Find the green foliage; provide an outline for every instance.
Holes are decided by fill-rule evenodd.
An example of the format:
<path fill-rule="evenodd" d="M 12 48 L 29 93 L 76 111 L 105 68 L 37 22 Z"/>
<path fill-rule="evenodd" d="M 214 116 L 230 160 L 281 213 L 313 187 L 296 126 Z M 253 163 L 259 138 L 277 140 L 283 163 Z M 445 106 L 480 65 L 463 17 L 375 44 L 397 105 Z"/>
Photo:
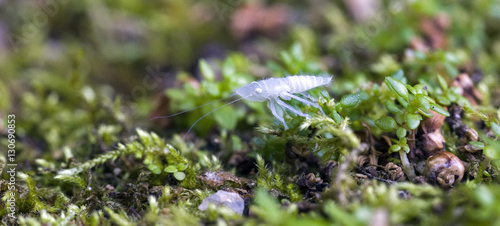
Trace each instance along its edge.
<path fill-rule="evenodd" d="M 215 73 L 210 66 L 205 60 L 201 60 L 199 64 L 200 69 L 201 73 L 206 81 L 213 82 L 215 79 Z"/>
<path fill-rule="evenodd" d="M 420 121 L 423 119 L 421 115 L 420 114 L 416 114 L 408 113 L 406 116 L 406 122 L 409 129 L 413 130 L 417 129 L 420 124 Z"/>
<path fill-rule="evenodd" d="M 286 209 L 281 208 L 278 202 L 264 190 L 257 190 L 254 200 L 256 205 L 252 206 L 251 211 L 258 215 L 257 222 L 251 222 L 252 224 L 267 225 L 330 225 L 334 224 L 345 225 L 366 225 L 373 213 L 370 209 L 359 209 L 355 211 L 347 211 L 332 201 L 328 201 L 322 204 L 321 211 L 327 215 L 327 218 L 320 217 L 313 212 L 299 214 L 297 205 L 295 203 L 291 203 Z"/>
<path fill-rule="evenodd" d="M 491 128 L 496 136 L 499 138 L 500 138 L 500 127 L 497 123 L 493 122 L 491 124 Z"/>
<path fill-rule="evenodd" d="M 355 107 L 360 101 L 360 99 L 358 95 L 354 94 L 351 94 L 343 96 L 340 102 L 340 104 L 343 106 L 341 107 L 350 108 Z"/>
<path fill-rule="evenodd" d="M 389 88 L 389 90 L 397 95 L 407 101 L 409 100 L 409 95 L 407 87 L 406 88 L 405 84 L 398 80 L 391 77 L 386 77 L 385 82 L 386 84 Z"/>
<path fill-rule="evenodd" d="M 115 212 L 111 209 L 107 207 L 105 207 L 104 210 L 105 210 L 107 214 L 109 214 L 111 222 L 121 226 L 130 226 L 134 224 L 128 219 L 128 215 L 123 211 L 121 211 L 118 213 Z"/>
<path fill-rule="evenodd" d="M 40 211 L 40 219 L 41 223 L 45 224 L 56 225 L 67 225 L 82 211 L 78 206 L 74 205 L 69 205 L 66 212 L 61 212 L 59 216 L 60 217 L 55 218 L 44 209 Z M 21 216 L 19 219 L 19 224 L 22 225 L 39 225 L 36 218 L 32 218 L 30 217 L 26 218 Z"/>
<path fill-rule="evenodd" d="M 391 131 L 396 128 L 397 125 L 395 120 L 391 117 L 389 116 L 385 116 L 375 121 L 375 124 L 380 128 L 385 131 Z"/>
<path fill-rule="evenodd" d="M 39 198 L 37 193 L 37 189 L 34 180 L 28 175 L 23 173 L 19 173 L 19 178 L 23 180 L 26 184 L 27 193 L 26 190 L 23 192 L 25 197 L 22 201 L 21 205 L 19 205 L 19 211 L 22 212 L 39 211 L 47 208 L 46 204 L 42 202 Z M 17 199 L 21 199 L 21 195 L 18 196 L 20 197 L 16 197 Z"/>
<path fill-rule="evenodd" d="M 74 168 L 61 170 L 55 178 L 56 179 L 75 184 L 81 187 L 85 186 L 84 181 L 77 175 L 108 161 L 112 161 L 122 156 L 131 155 L 139 159 L 143 158 L 143 161 L 149 170 L 155 174 L 160 174 L 164 172 L 168 174 L 172 174 L 184 186 L 192 188 L 196 186 L 198 182 L 196 176 L 196 172 L 197 168 L 188 160 L 181 156 L 179 152 L 174 147 L 169 144 L 166 144 L 159 136 L 154 133 L 147 133 L 143 130 L 137 129 L 139 140 L 133 141 L 126 144 L 119 144 L 117 150 L 109 152 L 96 158 L 86 162 Z"/>
<path fill-rule="evenodd" d="M 400 129 L 416 130 L 419 126 L 424 117 L 431 117 L 434 115 L 429 111 L 431 110 L 439 114 L 446 116 L 451 116 L 444 108 L 437 104 L 435 100 L 429 96 L 425 85 L 421 84 L 417 84 L 414 86 L 406 85 L 398 79 L 392 77 L 398 77 L 403 80 L 406 80 L 402 71 L 400 70 L 391 77 L 386 77 L 385 80 L 388 90 L 395 98 L 399 103 L 401 107 L 389 99 L 385 101 L 385 106 L 388 112 L 392 113 L 395 117 L 387 116 L 383 116 L 375 121 L 375 125 L 384 131 L 391 131 L 399 127 Z M 440 83 L 444 83 L 442 79 L 441 77 Z"/>
<path fill-rule="evenodd" d="M 302 198 L 297 189 L 291 181 L 285 183 L 278 173 L 276 173 L 274 169 L 268 169 L 265 164 L 264 159 L 259 155 L 257 155 L 256 158 L 258 172 L 257 179 L 257 186 L 269 190 L 276 189 L 284 194 L 288 195 L 293 202 L 300 201 Z"/>
<path fill-rule="evenodd" d="M 284 71 L 288 74 L 292 75 L 301 74 L 301 72 L 307 72 L 316 74 L 322 72 L 318 63 L 312 59 L 307 59 L 303 51 L 302 45 L 298 43 L 294 43 L 288 51 L 281 51 L 280 54 L 281 60 L 284 66 L 280 71 L 274 71 L 274 73 L 281 73 Z"/>
<path fill-rule="evenodd" d="M 298 126 L 293 125 L 293 127 L 286 131 L 280 131 L 264 127 L 257 128 L 261 133 L 268 134 L 281 134 L 281 136 L 268 136 L 263 139 L 255 139 L 256 145 L 262 145 L 256 152 L 267 158 L 271 158 L 280 162 L 284 157 L 285 144 L 291 141 L 295 145 L 307 147 L 307 149 L 320 156 L 324 161 L 340 159 L 340 156 L 348 153 L 350 149 L 358 146 L 360 142 L 352 130 L 348 127 L 349 123 L 349 118 L 342 119 L 341 123 L 337 123 L 334 118 L 323 116 L 317 116 L 305 120 Z M 312 143 L 309 137 L 312 135 L 315 137 Z M 313 129 L 314 133 L 310 134 Z"/>

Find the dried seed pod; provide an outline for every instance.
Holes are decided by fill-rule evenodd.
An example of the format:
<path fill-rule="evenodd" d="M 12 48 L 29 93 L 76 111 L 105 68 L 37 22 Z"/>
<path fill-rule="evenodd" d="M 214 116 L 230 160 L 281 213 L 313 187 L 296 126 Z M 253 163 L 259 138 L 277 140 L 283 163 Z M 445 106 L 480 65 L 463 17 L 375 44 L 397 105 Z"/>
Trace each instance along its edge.
<path fill-rule="evenodd" d="M 366 164 L 370 163 L 369 162 L 369 157 L 367 156 L 361 155 L 363 156 L 359 156 L 357 160 L 357 166 L 362 167 Z"/>
<path fill-rule="evenodd" d="M 470 144 L 466 144 L 466 145 L 459 147 L 458 149 L 463 152 L 464 151 L 471 153 L 475 153 L 483 149 L 477 147 Z"/>
<path fill-rule="evenodd" d="M 479 136 L 476 130 L 475 130 L 471 128 L 467 128 L 465 131 L 465 134 L 468 140 L 471 141 L 477 141 L 479 140 Z"/>
<path fill-rule="evenodd" d="M 435 154 L 431 156 L 427 159 L 426 164 L 424 171 L 424 175 L 426 179 L 429 183 L 438 184 L 442 187 L 447 188 L 451 187 L 457 182 L 461 181 L 465 172 L 465 168 L 461 160 L 456 156 L 449 152 L 443 151 Z"/>
<path fill-rule="evenodd" d="M 458 150 L 462 152 L 475 153 L 483 149 L 480 148 L 470 144 L 469 142 L 472 141 L 477 141 L 479 140 L 479 136 L 476 130 L 473 129 L 466 126 L 465 129 L 465 138 L 461 138 L 460 141 L 461 146 L 458 147 Z"/>
<path fill-rule="evenodd" d="M 443 149 L 444 145 L 442 145 L 446 142 L 444 138 L 441 133 L 441 126 L 444 124 L 445 116 L 432 111 L 433 117 L 427 118 L 423 120 L 421 128 L 423 132 L 421 144 L 422 145 L 421 149 L 425 151 L 429 156 Z"/>
<path fill-rule="evenodd" d="M 421 129 L 422 129 L 424 133 L 431 133 L 435 131 L 436 130 L 440 130 L 443 124 L 446 117 L 445 116 L 440 114 L 433 111 L 430 112 L 434 115 L 432 116 L 434 117 L 426 118 L 422 121 L 422 124 Z M 447 109 L 446 106 L 445 109 Z"/>
<path fill-rule="evenodd" d="M 442 150 L 444 146 L 443 143 L 445 143 L 445 140 L 441 133 L 441 130 L 435 130 L 435 131 L 431 133 L 427 133 L 423 135 L 422 136 L 422 148 L 427 154 L 431 155 L 440 150 Z"/>
<path fill-rule="evenodd" d="M 389 162 L 385 167 L 388 173 L 390 174 L 391 180 L 396 181 L 401 181 L 405 180 L 405 175 L 401 168 L 402 167 L 400 167 L 392 162 Z"/>

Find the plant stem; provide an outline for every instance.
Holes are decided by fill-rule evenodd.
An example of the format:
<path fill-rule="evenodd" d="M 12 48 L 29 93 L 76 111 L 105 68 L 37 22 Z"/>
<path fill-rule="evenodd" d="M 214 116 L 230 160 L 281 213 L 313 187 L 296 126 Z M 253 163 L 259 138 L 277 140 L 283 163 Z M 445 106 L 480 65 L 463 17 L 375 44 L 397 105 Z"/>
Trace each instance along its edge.
<path fill-rule="evenodd" d="M 401 150 L 399 152 L 401 161 L 402 163 L 403 170 L 411 182 L 415 179 L 416 175 L 413 168 L 410 163 L 407 156 L 405 151 Z"/>
<path fill-rule="evenodd" d="M 415 151 L 416 147 L 415 140 L 415 134 L 416 134 L 415 130 L 410 130 L 408 141 L 408 143 L 410 150 L 410 155 L 412 160 L 416 159 L 415 158 Z"/>

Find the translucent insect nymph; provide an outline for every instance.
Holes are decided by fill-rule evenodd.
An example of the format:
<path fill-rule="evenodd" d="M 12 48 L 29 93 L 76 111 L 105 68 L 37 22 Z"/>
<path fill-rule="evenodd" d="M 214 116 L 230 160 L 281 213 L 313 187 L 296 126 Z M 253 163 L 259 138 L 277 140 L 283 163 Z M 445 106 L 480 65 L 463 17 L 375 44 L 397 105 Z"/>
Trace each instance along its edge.
<path fill-rule="evenodd" d="M 309 118 L 309 115 L 298 110 L 283 101 L 293 99 L 312 106 L 324 113 L 315 98 L 306 93 L 306 91 L 316 87 L 322 86 L 330 84 L 333 78 L 332 76 L 327 77 L 303 75 L 297 75 L 281 78 L 271 78 L 252 82 L 249 84 L 235 90 L 233 95 L 239 95 L 239 98 L 213 110 L 201 117 L 193 124 L 186 134 L 189 133 L 196 123 L 206 116 L 220 108 L 243 99 L 250 101 L 255 101 L 262 102 L 267 100 L 268 102 L 267 106 L 275 117 L 284 125 L 285 129 L 289 129 L 288 128 L 282 115 L 278 114 L 277 107 L 288 110 L 298 115 Z M 152 119 L 170 117 L 201 107 L 207 105 L 207 104 L 201 106 L 174 114 L 173 115 L 156 117 Z M 303 97 L 298 96 L 293 94 L 301 94 Z"/>
<path fill-rule="evenodd" d="M 298 110 L 287 104 L 283 100 L 295 99 L 305 104 L 308 104 L 322 111 L 321 107 L 317 103 L 315 99 L 305 92 L 316 87 L 326 85 L 331 83 L 333 77 L 327 77 L 303 75 L 298 75 L 296 76 L 290 76 L 282 78 L 271 78 L 253 82 L 234 91 L 242 98 L 251 101 L 257 101 L 262 102 L 268 100 L 268 107 L 276 118 L 284 125 L 285 129 L 289 129 L 288 128 L 283 117 L 277 113 L 276 106 L 287 109 L 296 114 L 308 118 L 309 115 Z M 306 98 L 294 95 L 294 94 L 299 93 Z"/>

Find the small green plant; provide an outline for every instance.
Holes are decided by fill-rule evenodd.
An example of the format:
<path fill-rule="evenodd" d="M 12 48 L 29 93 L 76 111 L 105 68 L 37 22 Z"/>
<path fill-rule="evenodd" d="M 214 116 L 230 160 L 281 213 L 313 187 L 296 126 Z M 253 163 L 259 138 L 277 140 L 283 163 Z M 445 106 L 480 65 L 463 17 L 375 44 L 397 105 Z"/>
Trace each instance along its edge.
<path fill-rule="evenodd" d="M 293 183 L 288 182 L 284 182 L 278 173 L 276 173 L 274 169 L 268 169 L 265 164 L 264 160 L 259 154 L 256 157 L 258 171 L 257 180 L 257 185 L 268 190 L 276 189 L 284 194 L 288 195 L 293 202 L 301 200 L 301 196 L 296 187 Z"/>
<path fill-rule="evenodd" d="M 390 77 L 385 77 L 385 83 L 391 95 L 388 98 L 385 102 L 385 107 L 393 116 L 385 116 L 375 121 L 375 125 L 384 131 L 389 132 L 397 129 L 396 134 L 399 140 L 393 140 L 394 144 L 390 146 L 388 153 L 399 152 L 404 171 L 412 181 L 416 176 L 406 154 L 410 152 L 411 149 L 407 139 L 415 140 L 415 131 L 419 126 L 424 117 L 434 117 L 430 110 L 445 116 L 449 116 L 448 112 L 436 102 L 433 98 L 429 97 L 424 85 L 420 84 L 413 86 L 405 84 L 401 81 L 404 77 L 403 71 L 398 71 Z M 398 100 L 399 106 L 392 99 Z M 408 135 L 410 138 L 407 137 L 407 131 L 410 131 Z"/>
<path fill-rule="evenodd" d="M 183 186 L 190 187 L 195 187 L 198 182 L 196 176 L 196 172 L 199 166 L 196 166 L 190 161 L 181 156 L 179 152 L 172 146 L 164 142 L 159 136 L 154 133 L 146 133 L 145 131 L 138 129 L 137 132 L 139 139 L 126 144 L 119 144 L 117 150 L 109 152 L 99 157 L 86 162 L 74 168 L 61 170 L 55 178 L 56 179 L 72 183 L 81 187 L 85 187 L 85 182 L 79 175 L 79 174 L 108 161 L 117 159 L 119 157 L 127 155 L 132 155 L 136 158 L 140 159 L 143 158 L 143 162 L 152 173 L 157 174 L 165 173 L 173 175 Z"/>

